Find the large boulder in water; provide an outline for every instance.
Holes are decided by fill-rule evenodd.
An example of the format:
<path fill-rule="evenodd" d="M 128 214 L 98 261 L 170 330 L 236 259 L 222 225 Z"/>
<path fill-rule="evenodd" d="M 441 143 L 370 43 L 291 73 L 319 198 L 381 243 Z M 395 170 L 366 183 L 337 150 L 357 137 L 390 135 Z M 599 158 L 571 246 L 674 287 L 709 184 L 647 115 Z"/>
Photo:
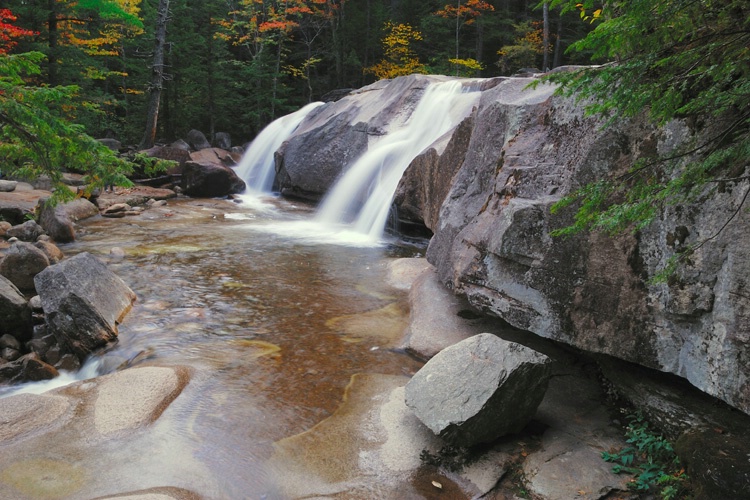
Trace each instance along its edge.
<path fill-rule="evenodd" d="M 477 444 L 492 441 L 504 435 L 520 431 L 528 422 L 543 399 L 549 381 L 551 360 L 546 356 L 520 344 L 505 341 L 491 334 L 483 333 L 460 342 L 443 350 L 425 364 L 406 386 L 406 403 L 423 423 L 443 439 L 455 445 L 468 447 Z"/>
<path fill-rule="evenodd" d="M 182 188 L 187 195 L 198 197 L 220 197 L 243 192 L 246 186 L 244 181 L 238 177 L 236 173 L 230 168 L 216 163 L 200 162 L 189 161 L 185 163 L 183 171 L 182 182 Z"/>
<path fill-rule="evenodd" d="M 90 254 L 82 253 L 50 267 L 35 277 L 36 288 L 41 300 L 48 324 L 50 330 L 60 342 L 66 345 L 81 359 L 94 350 L 115 340 L 117 336 L 117 325 L 131 308 L 136 297 L 130 288 L 103 263 Z"/>

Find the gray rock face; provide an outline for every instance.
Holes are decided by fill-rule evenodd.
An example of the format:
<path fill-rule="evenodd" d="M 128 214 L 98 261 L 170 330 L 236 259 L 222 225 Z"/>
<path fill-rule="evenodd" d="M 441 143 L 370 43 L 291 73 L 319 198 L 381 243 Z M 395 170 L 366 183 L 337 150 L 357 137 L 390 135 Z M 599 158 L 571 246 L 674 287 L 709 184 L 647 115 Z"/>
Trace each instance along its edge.
<path fill-rule="evenodd" d="M 372 138 L 386 134 L 391 128 L 401 125 L 408 119 L 428 85 L 433 82 L 444 81 L 445 77 L 430 75 L 412 75 L 392 80 L 383 80 L 353 92 L 335 102 L 329 102 L 310 113 L 277 152 L 276 165 L 278 189 L 284 193 L 314 199 L 320 198 L 351 163 L 366 151 Z"/>
<path fill-rule="evenodd" d="M 98 215 L 99 212 L 98 207 L 85 198 L 78 198 L 72 201 L 59 204 L 53 207 L 48 204 L 46 199 L 40 200 L 39 206 L 40 214 L 39 219 L 42 226 L 54 241 L 61 243 L 71 242 L 75 240 L 75 227 L 74 223 L 79 220 Z"/>
<path fill-rule="evenodd" d="M 39 236 L 41 236 L 45 231 L 35 220 L 29 220 L 21 224 L 12 227 L 6 231 L 6 235 L 8 238 L 15 237 L 24 242 L 35 242 Z"/>
<path fill-rule="evenodd" d="M 43 252 L 30 243 L 22 242 L 18 241 L 13 244 L 7 252 L 0 264 L 0 274 L 9 280 L 20 290 L 24 292 L 29 292 L 34 290 L 34 277 L 40 272 L 49 266 L 49 260 Z"/>
<path fill-rule="evenodd" d="M 41 300 L 50 330 L 60 342 L 66 345 L 80 358 L 116 339 L 117 333 L 117 325 L 131 308 L 136 296 L 124 282 L 107 268 L 103 263 L 88 253 L 82 253 L 50 267 L 35 278 L 36 288 Z"/>
<path fill-rule="evenodd" d="M 484 333 L 465 340 L 443 350 L 430 360 L 406 385 L 406 403 L 421 421 L 435 433 L 450 443 L 467 447 L 480 443 L 492 441 L 504 435 L 520 431 L 534 414 L 545 394 L 550 374 L 548 357 L 522 345 L 505 341 L 491 334 Z"/>
<path fill-rule="evenodd" d="M 748 211 L 739 211 L 734 221 L 692 256 L 693 265 L 682 268 L 668 284 L 648 285 L 647 280 L 679 249 L 714 235 L 737 209 L 749 183 L 745 179 L 705 197 L 696 205 L 669 207 L 654 224 L 635 236 L 580 235 L 568 238 L 551 238 L 548 232 L 571 223 L 571 211 L 552 216 L 549 207 L 564 195 L 589 182 L 623 173 L 638 158 L 651 150 L 666 154 L 692 138 L 691 131 L 678 122 L 657 130 L 639 118 L 602 129 L 600 121 L 587 117 L 571 102 L 552 97 L 550 88 L 541 87 L 527 95 L 520 86 L 530 79 L 511 79 L 485 92 L 475 114 L 469 147 L 440 211 L 440 218 L 426 256 L 437 268 L 441 281 L 479 309 L 508 321 L 513 326 L 593 352 L 604 353 L 684 377 L 700 389 L 750 413 L 750 371 L 748 358 L 750 307 L 744 291 L 750 270 L 750 223 Z"/>
<path fill-rule="evenodd" d="M 30 332 L 32 325 L 31 310 L 25 298 L 14 284 L 4 276 L 0 275 L 0 317 L 2 320 L 0 323 L 0 334 L 15 334 L 17 331 Z"/>
<path fill-rule="evenodd" d="M 219 164 L 211 163 L 189 161 L 185 163 L 183 171 L 182 182 L 182 188 L 187 195 L 197 197 L 219 197 L 243 192 L 246 186 L 244 181 L 238 177 L 236 173 L 230 168 Z"/>

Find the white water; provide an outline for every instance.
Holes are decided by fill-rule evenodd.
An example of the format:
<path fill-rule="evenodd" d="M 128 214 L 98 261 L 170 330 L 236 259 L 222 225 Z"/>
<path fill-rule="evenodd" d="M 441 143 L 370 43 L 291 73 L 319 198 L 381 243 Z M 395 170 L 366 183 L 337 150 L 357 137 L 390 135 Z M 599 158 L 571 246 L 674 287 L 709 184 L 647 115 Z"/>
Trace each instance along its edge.
<path fill-rule="evenodd" d="M 324 103 L 315 101 L 292 113 L 284 116 L 274 121 L 264 128 L 251 143 L 236 170 L 237 175 L 247 183 L 247 191 L 253 193 L 268 193 L 272 190 L 275 173 L 274 162 L 274 153 L 281 145 L 294 131 L 309 113 Z"/>
<path fill-rule="evenodd" d="M 384 136 L 353 164 L 325 197 L 316 217 L 316 221 L 325 226 L 348 226 L 347 230 L 365 235 L 369 241 L 376 241 L 381 238 L 389 213 L 392 199 L 402 175 L 414 158 L 443 135 L 457 125 L 470 111 L 479 96 L 480 92 L 468 92 L 459 80 L 430 84 L 410 118 L 403 127 Z"/>
<path fill-rule="evenodd" d="M 101 363 L 101 359 L 97 357 L 90 357 L 84 364 L 79 371 L 75 372 L 61 371 L 59 376 L 52 379 L 35 382 L 26 383 L 8 388 L 7 392 L 0 392 L 0 398 L 3 398 L 19 394 L 39 394 L 71 384 L 78 381 L 91 379 L 100 375 L 99 370 Z"/>

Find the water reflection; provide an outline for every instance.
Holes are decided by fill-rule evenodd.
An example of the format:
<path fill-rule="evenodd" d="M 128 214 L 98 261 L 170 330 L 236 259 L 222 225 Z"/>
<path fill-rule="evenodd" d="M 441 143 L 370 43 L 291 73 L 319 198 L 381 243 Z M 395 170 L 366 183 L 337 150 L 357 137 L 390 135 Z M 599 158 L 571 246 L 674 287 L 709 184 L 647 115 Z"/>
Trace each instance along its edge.
<path fill-rule="evenodd" d="M 394 349 L 408 313 L 405 294 L 385 286 L 385 262 L 401 252 L 396 246 L 348 247 L 293 238 L 271 231 L 248 230 L 249 223 L 270 227 L 305 214 L 307 208 L 274 200 L 275 210 L 219 200 L 179 200 L 129 219 L 93 219 L 82 223 L 84 230 L 78 241 L 62 247 L 67 256 L 86 250 L 99 256 L 137 293 L 139 299 L 120 327 L 119 342 L 105 356 L 129 360 L 147 351 L 147 362 L 193 367 L 191 383 L 148 432 L 136 438 L 100 447 L 81 461 L 102 472 L 104 463 L 119 467 L 115 490 L 109 474 L 93 475 L 84 491 L 95 495 L 164 485 L 188 488 L 209 498 L 273 498 L 274 486 L 268 483 L 264 466 L 275 441 L 306 431 L 336 411 L 353 374 L 410 375 L 420 364 Z M 75 451 L 77 446 L 62 438 L 45 451 L 65 456 Z M 190 457 L 190 465 L 182 467 L 170 448 Z M 112 247 L 123 248 L 125 259 L 109 258 Z M 194 460 L 210 472 L 208 478 L 195 473 Z"/>

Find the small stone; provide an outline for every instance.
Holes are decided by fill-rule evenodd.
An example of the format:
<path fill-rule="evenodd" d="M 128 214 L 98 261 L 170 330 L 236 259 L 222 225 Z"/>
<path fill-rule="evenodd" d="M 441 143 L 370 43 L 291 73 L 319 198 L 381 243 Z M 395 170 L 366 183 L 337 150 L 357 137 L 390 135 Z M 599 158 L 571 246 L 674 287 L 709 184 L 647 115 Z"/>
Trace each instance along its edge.
<path fill-rule="evenodd" d="M 120 247 L 114 247 L 110 249 L 110 254 L 109 252 L 110 257 L 114 260 L 119 260 L 117 261 L 124 259 L 126 255 L 124 250 Z"/>
<path fill-rule="evenodd" d="M 38 295 L 34 295 L 29 301 L 29 306 L 31 307 L 32 311 L 36 311 L 37 312 L 42 311 L 42 305 L 40 297 Z"/>
<path fill-rule="evenodd" d="M 34 242 L 44 233 L 44 229 L 34 220 L 29 220 L 22 224 L 11 227 L 10 229 L 6 231 L 6 236 L 15 237 L 22 241 L 29 242 Z"/>
<path fill-rule="evenodd" d="M 17 181 L 4 180 L 0 180 L 0 192 L 11 192 L 15 190 L 17 186 Z"/>

